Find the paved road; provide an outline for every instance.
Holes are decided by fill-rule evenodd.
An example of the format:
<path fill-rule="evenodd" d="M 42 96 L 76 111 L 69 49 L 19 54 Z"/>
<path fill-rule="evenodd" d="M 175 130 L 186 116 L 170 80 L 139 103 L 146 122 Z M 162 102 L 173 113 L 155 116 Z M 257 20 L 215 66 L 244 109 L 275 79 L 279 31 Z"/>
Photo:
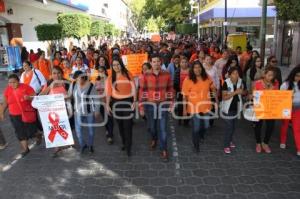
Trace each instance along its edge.
<path fill-rule="evenodd" d="M 99 199 L 106 198 L 155 198 L 235 199 L 300 199 L 300 159 L 295 156 L 295 150 L 293 141 L 289 139 L 287 151 L 279 149 L 278 130 L 275 131 L 271 144 L 273 154 L 256 154 L 254 137 L 251 124 L 245 121 L 240 121 L 235 137 L 237 148 L 231 155 L 225 155 L 222 150 L 224 124 L 222 120 L 217 120 L 215 126 L 209 130 L 205 141 L 201 146 L 201 152 L 197 155 L 192 152 L 191 143 L 191 128 L 177 126 L 175 121 L 170 125 L 169 148 L 171 159 L 168 163 L 161 162 L 158 151 L 151 152 L 148 148 L 148 139 L 143 121 L 136 121 L 134 126 L 133 147 L 133 155 L 129 160 L 120 149 L 120 141 L 115 128 L 116 143 L 109 147 L 104 140 L 104 128 L 97 128 L 95 139 L 95 151 L 93 155 L 88 154 L 80 155 L 76 149 L 68 149 L 59 158 L 53 159 L 51 155 L 52 150 L 46 150 L 44 146 L 34 146 L 30 154 L 24 158 L 14 161 L 14 157 L 19 151 L 19 146 L 15 137 L 9 121 L 2 122 L 1 127 L 9 143 L 9 147 L 0 153 L 0 198 L 6 199 L 17 198 L 27 199 L 70 198 L 95 198 Z"/>

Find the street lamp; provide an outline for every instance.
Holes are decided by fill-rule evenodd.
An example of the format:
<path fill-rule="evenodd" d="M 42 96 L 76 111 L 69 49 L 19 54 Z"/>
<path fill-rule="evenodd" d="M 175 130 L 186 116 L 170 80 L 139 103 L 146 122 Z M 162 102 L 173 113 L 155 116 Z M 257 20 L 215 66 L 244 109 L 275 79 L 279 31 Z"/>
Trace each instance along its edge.
<path fill-rule="evenodd" d="M 196 9 L 197 9 L 197 28 L 198 40 L 200 37 L 200 0 L 190 0 L 189 4 L 191 5 L 191 10 Z M 196 2 L 197 4 L 197 6 L 193 6 Z"/>

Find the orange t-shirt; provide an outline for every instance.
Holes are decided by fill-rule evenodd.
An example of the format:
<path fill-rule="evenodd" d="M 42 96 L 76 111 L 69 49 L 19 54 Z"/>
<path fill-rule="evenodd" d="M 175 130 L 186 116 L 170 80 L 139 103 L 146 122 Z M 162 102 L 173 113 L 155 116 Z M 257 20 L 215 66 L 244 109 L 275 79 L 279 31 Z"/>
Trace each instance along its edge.
<path fill-rule="evenodd" d="M 201 80 L 198 80 L 195 84 L 191 79 L 187 78 L 186 78 L 183 83 L 182 92 L 184 96 L 186 96 L 188 104 L 187 107 L 187 112 L 191 114 L 202 113 L 206 113 L 210 111 L 211 109 L 212 104 L 210 98 L 210 89 L 216 88 L 214 87 L 213 81 L 209 78 L 208 77 L 205 81 Z"/>
<path fill-rule="evenodd" d="M 244 71 L 245 67 L 246 64 L 249 59 L 250 61 L 251 55 L 251 53 L 245 52 L 244 51 L 241 55 L 240 60 L 240 65 L 242 70 Z"/>
<path fill-rule="evenodd" d="M 54 59 L 53 62 L 53 66 L 58 66 L 62 68 L 61 63 L 61 61 L 57 59 Z"/>
<path fill-rule="evenodd" d="M 41 59 L 43 60 L 37 60 L 34 66 L 36 69 L 40 70 L 40 71 L 46 79 L 47 80 L 49 80 L 51 76 L 51 66 L 50 61 L 46 59 Z"/>
<path fill-rule="evenodd" d="M 64 67 L 63 69 L 64 75 L 64 79 L 69 80 L 71 80 L 70 74 L 71 76 L 72 72 L 72 68 L 68 68 Z"/>
<path fill-rule="evenodd" d="M 133 78 L 131 74 L 129 74 L 130 81 L 124 74 L 123 76 L 123 74 L 118 77 L 117 77 L 115 82 L 113 86 L 112 81 L 112 76 L 110 76 L 107 78 L 106 85 L 106 94 L 116 99 L 123 99 L 133 97 L 135 94 L 135 86 Z"/>
<path fill-rule="evenodd" d="M 24 79 L 23 83 L 27 85 L 30 85 L 33 75 L 33 71 L 32 70 L 30 71 L 29 72 L 24 74 Z"/>

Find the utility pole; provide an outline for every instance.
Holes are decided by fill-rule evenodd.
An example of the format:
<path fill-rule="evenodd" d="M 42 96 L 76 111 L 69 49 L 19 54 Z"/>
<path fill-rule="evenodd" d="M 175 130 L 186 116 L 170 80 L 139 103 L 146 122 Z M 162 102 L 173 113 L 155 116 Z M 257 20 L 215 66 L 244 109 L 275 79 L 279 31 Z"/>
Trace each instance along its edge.
<path fill-rule="evenodd" d="M 224 46 L 228 45 L 227 44 L 227 27 L 228 25 L 227 22 L 228 24 L 227 19 L 227 0 L 225 0 L 225 12 L 224 27 Z"/>
<path fill-rule="evenodd" d="M 260 41 L 261 43 L 260 48 L 261 48 L 260 52 L 262 59 L 263 64 L 264 66 L 265 56 L 266 39 L 266 34 L 267 18 L 267 0 L 262 0 L 262 15 L 261 20 Z"/>
<path fill-rule="evenodd" d="M 198 32 L 197 30 L 198 36 L 198 41 L 200 38 L 200 0 L 198 0 L 198 9 L 197 13 L 198 11 L 197 16 L 198 18 L 197 23 L 198 21 L 197 26 L 197 28 Z"/>

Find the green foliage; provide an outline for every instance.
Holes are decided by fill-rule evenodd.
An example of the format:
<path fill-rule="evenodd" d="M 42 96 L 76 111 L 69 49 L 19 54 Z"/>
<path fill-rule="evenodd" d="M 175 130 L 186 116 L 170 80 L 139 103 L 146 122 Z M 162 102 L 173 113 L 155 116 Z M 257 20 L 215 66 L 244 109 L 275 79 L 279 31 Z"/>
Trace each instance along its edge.
<path fill-rule="evenodd" d="M 59 24 L 61 24 L 62 28 L 63 36 L 66 37 L 73 37 L 78 39 L 82 38 L 82 37 L 90 34 L 91 26 L 91 18 L 90 16 L 86 14 L 76 13 L 64 13 L 59 15 L 57 19 Z"/>
<path fill-rule="evenodd" d="M 279 18 L 283 20 L 300 21 L 300 1 L 298 0 L 274 0 L 274 1 L 278 15 Z"/>
<path fill-rule="evenodd" d="M 188 34 L 197 33 L 197 24 L 177 24 L 176 27 L 176 33 L 183 34 Z"/>
<path fill-rule="evenodd" d="M 105 34 L 105 22 L 101 20 L 97 21 L 92 22 L 91 26 L 90 35 L 91 36 L 104 36 Z"/>
<path fill-rule="evenodd" d="M 152 33 L 156 32 L 157 33 L 161 31 L 164 26 L 165 28 L 165 22 L 160 16 L 156 18 L 152 17 L 147 20 L 147 24 L 146 24 L 148 32 L 152 32 Z"/>
<path fill-rule="evenodd" d="M 35 27 L 35 28 L 37 35 L 39 41 L 49 41 L 58 40 L 62 39 L 62 26 L 59 24 L 42 24 Z"/>
<path fill-rule="evenodd" d="M 146 0 L 146 3 L 144 9 L 144 15 L 148 20 L 152 17 L 156 18 L 160 17 L 164 20 L 164 24 L 170 26 L 175 26 L 175 25 L 183 22 L 188 18 L 190 13 L 190 9 L 189 0 Z"/>
<path fill-rule="evenodd" d="M 121 35 L 121 31 L 112 24 L 108 23 L 106 23 L 104 27 L 104 32 L 106 36 L 119 36 Z"/>
<path fill-rule="evenodd" d="M 147 21 L 145 17 L 143 12 L 146 2 L 146 0 L 131 0 L 129 6 L 132 12 L 131 21 L 132 19 L 133 23 L 139 32 L 142 32 L 147 23 Z"/>

